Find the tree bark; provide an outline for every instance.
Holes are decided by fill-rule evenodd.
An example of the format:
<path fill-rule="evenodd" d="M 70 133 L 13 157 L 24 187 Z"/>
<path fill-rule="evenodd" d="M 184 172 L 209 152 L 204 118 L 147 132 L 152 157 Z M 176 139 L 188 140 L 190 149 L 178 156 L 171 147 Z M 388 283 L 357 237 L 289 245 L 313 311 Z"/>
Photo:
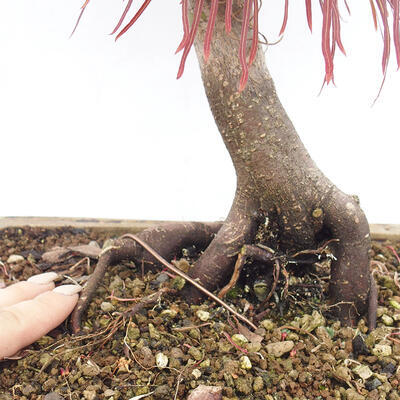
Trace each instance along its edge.
<path fill-rule="evenodd" d="M 330 237 L 340 240 L 334 247 L 336 259 L 332 264 L 330 291 L 330 302 L 337 305 L 337 312 L 340 319 L 348 323 L 354 323 L 355 319 L 366 310 L 370 285 L 368 252 L 369 246 L 369 228 L 365 216 L 354 198 L 343 193 L 330 182 L 317 167 L 306 150 L 278 98 L 273 82 L 265 64 L 265 55 L 259 47 L 256 59 L 250 68 L 247 86 L 242 92 L 238 92 L 241 69 L 238 56 L 242 9 L 241 2 L 234 2 L 232 25 L 232 33 L 226 34 L 224 8 L 220 2 L 208 63 L 204 62 L 203 47 L 207 18 L 201 19 L 195 45 L 205 90 L 214 118 L 233 163 L 237 176 L 237 190 L 231 210 L 222 228 L 193 269 L 192 275 L 200 280 L 209 290 L 221 286 L 229 279 L 237 255 L 243 245 L 254 242 L 254 237 L 259 225 L 268 219 L 269 225 L 276 227 L 280 249 L 301 249 L 314 247 L 322 239 Z M 204 13 L 209 13 L 209 1 L 207 0 Z M 190 0 L 192 11 L 195 0 Z M 191 288 L 191 295 L 196 296 Z"/>

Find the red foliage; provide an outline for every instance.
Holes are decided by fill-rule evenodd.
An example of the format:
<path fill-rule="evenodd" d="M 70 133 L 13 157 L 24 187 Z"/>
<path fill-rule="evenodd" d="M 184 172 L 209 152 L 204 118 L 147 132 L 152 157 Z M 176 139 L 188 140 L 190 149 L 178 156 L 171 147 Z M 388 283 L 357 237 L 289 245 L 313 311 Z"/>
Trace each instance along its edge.
<path fill-rule="evenodd" d="M 182 0 L 182 21 L 184 34 L 181 42 L 176 51 L 176 53 L 180 52 L 186 45 L 189 35 L 189 29 L 190 31 L 188 16 L 188 0 Z"/>
<path fill-rule="evenodd" d="M 212 37 L 213 30 L 214 28 L 217 15 L 218 7 L 219 0 L 211 0 L 211 4 L 209 18 L 207 26 L 205 38 L 204 43 L 204 54 L 205 60 L 207 63 L 210 53 L 210 49 Z"/>
<path fill-rule="evenodd" d="M 382 70 L 384 76 L 386 75 L 392 38 L 396 54 L 398 68 L 400 68 L 400 41 L 399 24 L 400 0 L 369 0 L 371 7 L 375 29 L 378 29 L 378 14 L 382 28 L 383 45 Z M 336 45 L 345 54 L 340 33 L 341 27 L 338 0 L 319 0 L 322 13 L 322 51 L 325 62 L 325 74 L 324 83 L 333 82 L 334 58 Z M 258 46 L 258 24 L 259 0 L 244 0 L 241 35 L 238 55 L 242 71 L 239 86 L 239 92 L 245 88 L 248 78 L 249 68 L 255 58 Z M 188 0 L 181 0 L 183 28 L 183 38 L 176 52 L 183 50 L 181 61 L 178 72 L 177 79 L 183 74 L 186 60 L 193 44 L 203 10 L 205 0 L 196 0 L 192 23 L 190 27 L 188 16 Z M 210 0 L 209 18 L 204 41 L 204 56 L 207 63 L 209 57 L 212 37 L 220 0 Z M 116 39 L 123 35 L 136 22 L 152 0 L 145 0 L 134 16 L 124 28 L 117 34 Z M 232 5 L 233 0 L 220 1 L 225 7 L 225 27 L 227 34 L 231 31 Z M 306 16 L 310 32 L 312 29 L 312 0 L 305 0 Z M 126 7 L 112 34 L 116 33 L 121 26 L 134 0 L 128 0 Z M 284 18 L 279 34 L 284 34 L 288 18 L 289 0 L 284 0 Z M 73 32 L 74 32 L 90 0 L 85 0 Z M 252 33 L 250 54 L 247 55 L 248 36 L 251 29 Z M 392 34 L 389 26 L 390 16 L 389 8 L 391 11 L 393 24 Z M 344 5 L 350 12 L 347 2 L 343 0 Z"/>

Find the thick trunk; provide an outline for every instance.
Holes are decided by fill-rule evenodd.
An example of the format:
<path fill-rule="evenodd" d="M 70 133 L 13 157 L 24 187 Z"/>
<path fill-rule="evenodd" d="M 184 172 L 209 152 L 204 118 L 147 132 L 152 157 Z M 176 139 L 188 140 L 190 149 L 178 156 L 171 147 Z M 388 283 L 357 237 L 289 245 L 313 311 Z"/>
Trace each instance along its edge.
<path fill-rule="evenodd" d="M 266 67 L 263 52 L 259 49 L 258 54 L 250 70 L 248 83 L 244 91 L 239 93 L 238 88 L 241 72 L 238 55 L 239 40 L 241 27 L 241 10 L 239 5 L 233 11 L 237 18 L 233 18 L 231 35 L 225 33 L 224 8 L 221 2 L 213 35 L 210 58 L 204 63 L 203 46 L 207 17 L 201 20 L 195 43 L 205 89 L 214 118 L 232 159 L 237 175 L 237 190 L 232 208 L 223 227 L 196 265 L 193 271 L 194 277 L 199 277 L 204 285 L 212 289 L 225 283 L 232 271 L 232 266 L 242 245 L 253 241 L 261 216 L 266 217 L 278 227 L 280 247 L 286 249 L 309 248 L 316 245 L 320 232 L 328 232 L 335 238 L 339 239 L 335 254 L 338 260 L 332 263 L 332 282 L 330 288 L 331 302 L 341 303 L 338 309 L 339 317 L 343 320 L 354 319 L 356 311 L 364 313 L 370 285 L 368 267 L 369 227 L 364 215 L 355 200 L 339 191 L 321 172 L 309 156 L 279 100 L 272 80 Z M 206 13 L 210 9 L 206 1 Z"/>

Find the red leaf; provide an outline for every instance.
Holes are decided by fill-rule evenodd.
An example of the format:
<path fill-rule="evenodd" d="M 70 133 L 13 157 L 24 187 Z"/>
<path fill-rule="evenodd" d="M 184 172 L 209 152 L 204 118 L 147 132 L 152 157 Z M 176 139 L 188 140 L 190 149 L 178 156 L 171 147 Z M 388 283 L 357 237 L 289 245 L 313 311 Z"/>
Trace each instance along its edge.
<path fill-rule="evenodd" d="M 288 6 L 289 0 L 285 0 L 284 17 L 281 29 L 280 30 L 279 35 L 282 35 L 284 32 L 287 24 L 288 16 Z"/>
<path fill-rule="evenodd" d="M 328 83 L 333 80 L 333 53 L 330 45 L 331 41 L 330 37 L 330 33 L 332 21 L 332 0 L 324 0 L 322 7 L 323 18 L 322 33 L 322 50 L 323 56 L 325 60 L 325 78 L 324 83 L 330 84 Z"/>
<path fill-rule="evenodd" d="M 111 35 L 115 34 L 118 29 L 119 29 L 125 18 L 132 4 L 133 0 L 128 0 L 128 2 L 121 17 L 120 18 L 116 26 L 112 32 L 111 31 Z"/>
<path fill-rule="evenodd" d="M 343 45 L 341 40 L 340 29 L 341 29 L 340 22 L 340 17 L 338 8 L 337 4 L 337 0 L 334 0 L 333 5 L 333 17 L 332 21 L 333 39 L 337 44 L 339 48 L 345 56 L 347 54 L 346 53 Z"/>
<path fill-rule="evenodd" d="M 141 7 L 127 25 L 120 31 L 115 40 L 116 40 L 129 30 L 133 24 L 134 24 L 144 11 L 147 7 L 151 1 L 152 0 L 145 0 Z"/>
<path fill-rule="evenodd" d="M 232 8 L 232 0 L 226 0 L 225 11 L 225 29 L 227 33 L 231 32 L 231 26 Z"/>
<path fill-rule="evenodd" d="M 242 71 L 239 86 L 239 92 L 243 91 L 246 85 L 248 78 L 248 66 L 246 58 L 246 48 L 249 25 L 251 10 L 251 0 L 245 0 L 243 10 L 243 14 L 241 30 L 241 34 L 239 48 L 239 60 L 241 65 Z"/>
<path fill-rule="evenodd" d="M 258 0 L 254 0 L 253 3 L 254 10 L 253 13 L 253 29 L 252 46 L 250 51 L 249 62 L 249 66 L 251 66 L 255 58 L 257 53 L 258 43 L 258 15 L 259 11 L 258 6 Z"/>
<path fill-rule="evenodd" d="M 307 20 L 310 31 L 312 32 L 312 9 L 311 0 L 305 0 L 306 10 Z"/>
<path fill-rule="evenodd" d="M 218 4 L 219 0 L 212 0 L 211 4 L 209 17 L 205 35 L 204 44 L 204 53 L 205 61 L 207 62 L 209 57 L 211 41 L 216 19 L 218 8 Z"/>
<path fill-rule="evenodd" d="M 70 37 L 72 37 L 76 30 L 78 26 L 84 12 L 90 0 L 85 0 L 85 1 L 81 8 L 81 11 L 76 22 L 72 32 L 70 35 Z"/>
<path fill-rule="evenodd" d="M 182 0 L 182 21 L 184 33 L 183 38 L 175 53 L 175 54 L 181 51 L 185 46 L 189 37 L 189 30 L 188 9 L 188 0 Z"/>
<path fill-rule="evenodd" d="M 375 30 L 377 30 L 377 19 L 376 10 L 374 5 L 373 0 L 370 0 L 371 9 L 374 23 Z"/>
<path fill-rule="evenodd" d="M 193 44 L 194 40 L 196 34 L 200 19 L 204 2 L 204 0 L 197 0 L 195 6 L 195 7 L 192 26 L 189 35 L 189 37 L 185 46 L 178 71 L 177 78 L 178 79 L 182 76 L 184 69 L 186 60 L 190 50 Z"/>
<path fill-rule="evenodd" d="M 344 3 L 346 7 L 348 14 L 351 15 L 351 12 L 349 6 L 347 2 L 347 0 L 344 0 Z"/>
<path fill-rule="evenodd" d="M 387 67 L 390 54 L 390 32 L 388 22 L 388 13 L 387 9 L 386 0 L 376 0 L 379 11 L 381 15 L 381 19 L 383 26 L 383 39 L 384 45 L 382 59 L 382 69 L 384 76 L 386 73 Z"/>
<path fill-rule="evenodd" d="M 400 0 L 393 0 L 393 38 L 396 54 L 396 56 L 398 68 L 400 68 L 400 40 L 399 25 L 399 21 L 400 15 L 399 17 L 400 7 Z"/>

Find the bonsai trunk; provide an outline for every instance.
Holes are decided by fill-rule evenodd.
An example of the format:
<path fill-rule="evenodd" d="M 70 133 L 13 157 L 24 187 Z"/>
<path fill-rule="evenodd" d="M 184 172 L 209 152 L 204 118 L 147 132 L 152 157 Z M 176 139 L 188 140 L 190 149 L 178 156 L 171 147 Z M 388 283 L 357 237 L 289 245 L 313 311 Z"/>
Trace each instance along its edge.
<path fill-rule="evenodd" d="M 321 239 L 335 238 L 339 240 L 334 247 L 335 259 L 331 267 L 330 302 L 337 305 L 338 318 L 348 323 L 354 323 L 355 318 L 366 311 L 370 284 L 368 251 L 370 239 L 368 223 L 355 199 L 343 193 L 326 178 L 309 156 L 277 96 L 273 82 L 266 67 L 263 52 L 259 49 L 258 54 L 249 72 L 249 78 L 246 88 L 239 94 L 238 89 L 241 72 L 238 56 L 242 9 L 235 3 L 231 34 L 225 32 L 224 7 L 219 7 L 208 63 L 204 62 L 203 47 L 207 18 L 202 18 L 195 41 L 195 45 L 205 89 L 214 118 L 231 157 L 237 174 L 237 187 L 234 202 L 225 223 L 192 270 L 192 276 L 201 280 L 202 284 L 211 290 L 223 285 L 230 277 L 235 260 L 242 246 L 253 242 L 258 226 L 268 218 L 269 224 L 277 228 L 277 240 L 281 249 L 302 249 L 315 247 Z M 196 297 L 195 289 L 189 288 L 189 296 Z"/>

